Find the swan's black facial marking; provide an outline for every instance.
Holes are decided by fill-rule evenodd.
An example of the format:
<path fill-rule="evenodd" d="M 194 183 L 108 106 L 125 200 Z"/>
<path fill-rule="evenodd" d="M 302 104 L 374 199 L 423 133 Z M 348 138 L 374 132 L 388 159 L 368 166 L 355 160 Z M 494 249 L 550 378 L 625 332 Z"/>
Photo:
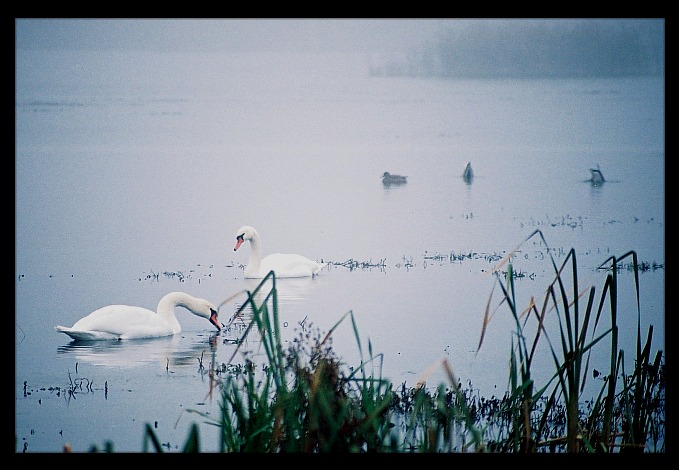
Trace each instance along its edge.
<path fill-rule="evenodd" d="M 244 237 L 245 233 L 241 234 L 236 237 L 236 244 L 234 247 L 234 252 L 238 250 L 238 249 L 244 242 Z"/>
<path fill-rule="evenodd" d="M 224 325 L 220 323 L 218 319 L 218 313 L 215 309 L 211 308 L 210 309 L 210 314 L 209 321 L 220 331 L 223 326 Z"/>

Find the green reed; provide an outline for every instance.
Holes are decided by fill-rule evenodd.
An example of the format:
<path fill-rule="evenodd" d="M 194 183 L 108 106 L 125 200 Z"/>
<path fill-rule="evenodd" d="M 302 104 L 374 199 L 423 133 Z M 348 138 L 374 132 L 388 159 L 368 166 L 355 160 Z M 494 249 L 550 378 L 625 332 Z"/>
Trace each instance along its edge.
<path fill-rule="evenodd" d="M 664 427 L 664 367 L 660 350 L 653 363 L 649 363 L 652 325 L 643 349 L 641 343 L 638 263 L 636 254 L 633 250 L 618 258 L 612 256 L 599 267 L 608 271 L 600 297 L 596 299 L 596 286 L 590 285 L 580 291 L 575 250 L 570 250 L 561 266 L 557 265 L 541 231 L 536 229 L 523 243 L 538 235 L 547 248 L 555 275 L 538 303 L 533 296 L 522 312 L 517 307 L 512 263 L 509 261 L 518 248 L 504 258 L 494 271 L 503 295 L 500 304 L 507 304 L 516 324 L 516 343 L 510 351 L 510 398 L 507 404 L 512 430 L 492 446 L 498 451 L 535 452 L 539 446 L 565 445 L 565 452 L 610 452 L 616 447 L 624 451 L 643 451 L 649 436 L 655 444 L 661 436 L 648 435 Z M 637 340 L 635 368 L 631 376 L 624 374 L 624 351 L 618 349 L 618 266 L 631 256 L 636 300 Z M 591 348 L 610 336 L 610 371 L 588 417 L 581 419 L 581 395 L 587 380 Z M 555 374 L 537 392 L 529 371 L 538 343 L 544 337 L 548 343 L 555 367 Z M 545 433 L 552 408 L 561 402 L 565 407 L 566 427 L 564 435 L 554 438 Z M 550 339 L 544 323 L 555 316 L 559 329 L 556 345 Z M 536 321 L 536 332 L 530 347 L 524 334 L 526 323 L 530 317 Z M 489 298 L 479 348 L 491 316 Z M 622 391 L 617 388 L 619 373 L 623 379 Z M 585 297 L 587 301 L 583 311 L 580 300 Z M 505 263 L 509 266 L 505 274 L 500 269 Z M 546 395 L 552 382 L 556 382 L 550 394 Z M 609 316 L 609 323 L 604 321 L 606 312 Z"/>

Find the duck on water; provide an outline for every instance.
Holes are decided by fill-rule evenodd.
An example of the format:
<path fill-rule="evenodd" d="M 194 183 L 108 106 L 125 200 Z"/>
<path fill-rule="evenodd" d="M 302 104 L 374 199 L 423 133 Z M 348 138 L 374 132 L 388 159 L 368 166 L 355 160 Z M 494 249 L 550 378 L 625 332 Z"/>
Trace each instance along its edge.
<path fill-rule="evenodd" d="M 382 182 L 385 186 L 394 185 L 399 185 L 407 183 L 407 176 L 398 175 L 396 174 L 392 174 L 388 172 L 384 172 L 382 176 Z"/>

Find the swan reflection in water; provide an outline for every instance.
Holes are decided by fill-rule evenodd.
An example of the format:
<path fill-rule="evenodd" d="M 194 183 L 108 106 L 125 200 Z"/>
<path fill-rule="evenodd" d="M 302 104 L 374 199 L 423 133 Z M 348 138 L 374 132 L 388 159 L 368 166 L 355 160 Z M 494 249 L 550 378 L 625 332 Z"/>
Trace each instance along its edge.
<path fill-rule="evenodd" d="M 271 292 L 273 285 L 273 280 L 269 277 L 258 291 L 257 288 L 262 281 L 261 279 L 243 279 L 243 289 L 225 300 L 217 307 L 222 318 L 229 318 L 223 324 L 221 335 L 223 342 L 239 343 L 247 339 L 259 340 L 259 334 L 253 335 L 257 328 L 250 328 L 254 318 L 252 306 L 248 301 L 248 292 L 254 295 L 253 300 L 256 306 L 261 307 L 266 301 L 268 313 L 273 311 L 273 296 Z M 297 310 L 294 305 L 305 302 L 312 287 L 321 281 L 318 275 L 313 277 L 287 278 L 276 278 L 276 295 L 278 311 L 290 319 L 288 313 L 292 310 Z M 233 303 L 233 313 L 228 317 L 223 312 L 223 306 L 228 303 Z M 282 327 L 288 327 L 288 322 L 283 322 Z"/>
<path fill-rule="evenodd" d="M 287 304 L 303 302 L 308 296 L 309 291 L 312 286 L 318 282 L 320 282 L 318 277 L 302 277 L 298 278 L 276 278 L 277 297 L 279 302 L 279 307 L 284 306 Z M 257 279 L 245 279 L 246 289 L 253 293 L 259 283 Z M 270 289 L 270 285 L 265 285 L 257 294 L 258 297 L 267 293 Z"/>
<path fill-rule="evenodd" d="M 94 341 L 74 340 L 66 345 L 58 347 L 57 354 L 63 356 L 73 356 L 76 361 L 98 366 L 132 368 L 151 363 L 156 362 L 164 368 L 171 366 L 198 365 L 202 359 L 216 352 L 218 342 L 219 332 L 207 336 L 199 332 L 188 346 L 186 345 L 187 337 L 185 333 L 172 336 L 148 339 L 122 340 L 98 340 Z"/>

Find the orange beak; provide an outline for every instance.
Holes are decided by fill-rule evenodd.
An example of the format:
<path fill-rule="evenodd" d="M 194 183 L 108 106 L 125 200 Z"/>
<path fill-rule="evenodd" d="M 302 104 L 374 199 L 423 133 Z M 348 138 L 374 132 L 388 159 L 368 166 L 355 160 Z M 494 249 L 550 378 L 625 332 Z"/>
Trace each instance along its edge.
<path fill-rule="evenodd" d="M 212 323 L 220 332 L 221 330 L 221 326 L 218 320 L 218 314 L 214 309 L 209 319 L 210 323 Z"/>

